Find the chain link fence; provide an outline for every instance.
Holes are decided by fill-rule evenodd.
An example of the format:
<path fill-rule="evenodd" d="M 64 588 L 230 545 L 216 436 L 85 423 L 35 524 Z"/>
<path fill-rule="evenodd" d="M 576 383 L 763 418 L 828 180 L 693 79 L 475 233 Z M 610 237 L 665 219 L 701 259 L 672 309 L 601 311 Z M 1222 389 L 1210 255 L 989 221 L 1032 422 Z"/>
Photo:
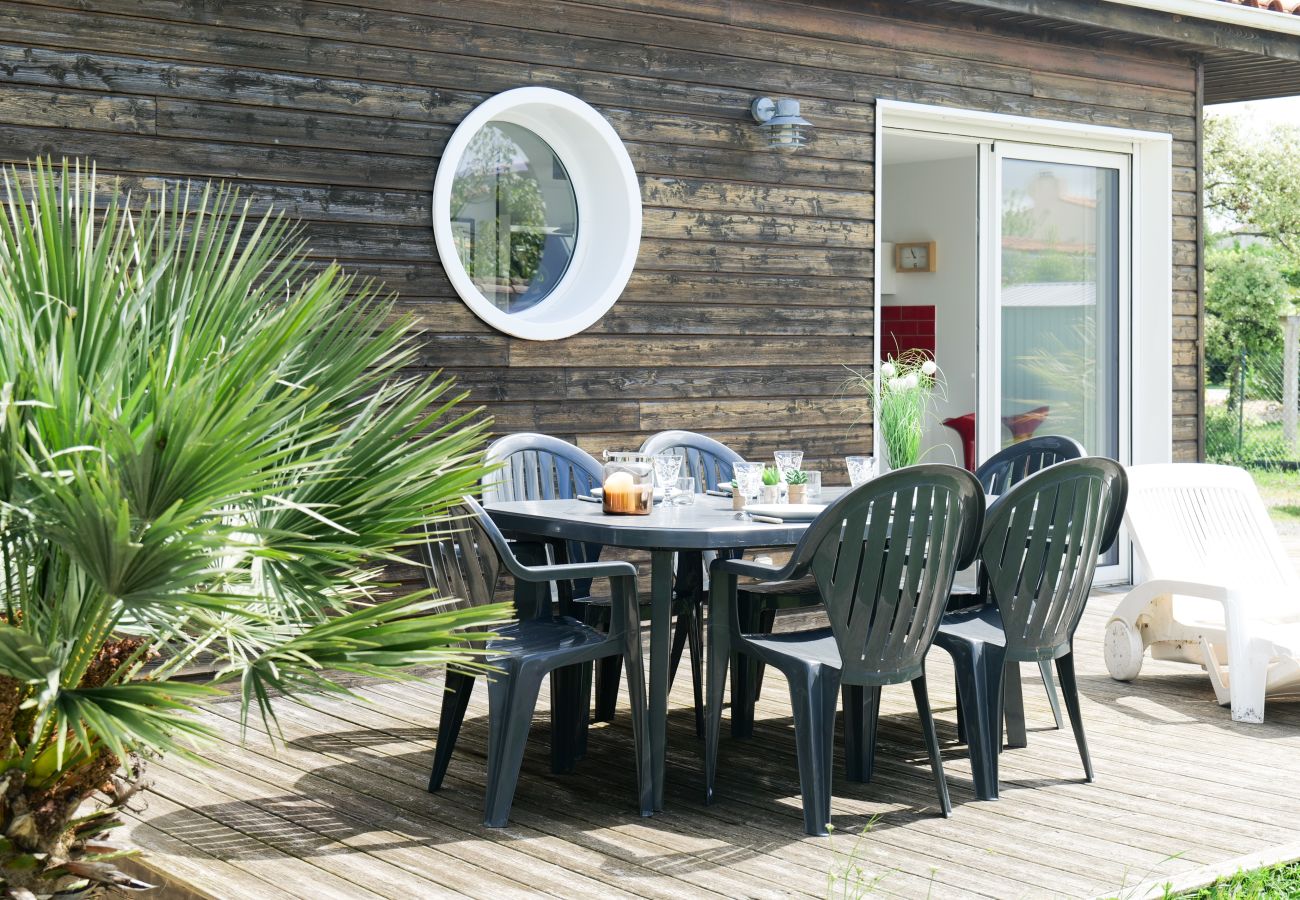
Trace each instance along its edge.
<path fill-rule="evenodd" d="M 1205 413 L 1206 459 L 1211 462 L 1232 464 L 1248 468 L 1300 470 L 1300 436 L 1297 432 L 1297 421 L 1300 416 L 1297 398 L 1300 393 L 1300 360 L 1293 360 L 1289 367 L 1283 352 L 1267 354 L 1247 354 L 1243 352 L 1236 366 L 1229 368 L 1225 384 L 1207 388 Z"/>

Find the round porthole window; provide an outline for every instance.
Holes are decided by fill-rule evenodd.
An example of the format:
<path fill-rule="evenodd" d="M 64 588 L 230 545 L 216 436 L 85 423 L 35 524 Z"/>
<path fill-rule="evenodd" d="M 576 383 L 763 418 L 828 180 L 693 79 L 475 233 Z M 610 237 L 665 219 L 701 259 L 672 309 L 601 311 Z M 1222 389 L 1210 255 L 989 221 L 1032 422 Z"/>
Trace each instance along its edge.
<path fill-rule="evenodd" d="M 438 168 L 433 196 L 433 225 L 440 258 L 457 293 L 478 316 L 497 329 L 522 338 L 549 340 L 571 336 L 590 326 L 608 311 L 626 286 L 638 252 L 641 227 L 640 189 L 630 158 L 615 131 L 597 111 L 576 97 L 549 88 L 525 87 L 498 94 L 474 109 L 453 133 Z"/>

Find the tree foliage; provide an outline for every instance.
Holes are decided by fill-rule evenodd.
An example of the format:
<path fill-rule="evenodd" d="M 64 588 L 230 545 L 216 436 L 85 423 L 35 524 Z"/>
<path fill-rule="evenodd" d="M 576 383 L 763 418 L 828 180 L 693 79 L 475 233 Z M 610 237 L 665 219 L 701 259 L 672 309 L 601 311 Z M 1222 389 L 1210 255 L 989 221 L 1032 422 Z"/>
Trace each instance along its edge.
<path fill-rule="evenodd" d="M 134 210 L 116 195 L 98 194 L 94 172 L 65 167 L 5 173 L 0 227 L 0 895 L 27 896 L 121 877 L 92 855 L 92 839 L 114 823 L 114 811 L 135 789 L 142 755 L 185 752 L 205 731 L 190 713 L 217 689 L 175 679 L 200 654 L 212 660 L 250 709 L 273 721 L 272 697 L 346 689 L 338 673 L 399 677 L 412 664 L 475 663 L 466 643 L 506 614 L 502 607 L 459 610 L 428 594 L 391 597 L 380 577 L 429 528 L 442 528 L 455 502 L 483 476 L 483 430 L 447 381 L 404 373 L 418 350 L 407 319 L 393 318 L 391 302 L 329 267 L 309 266 L 294 227 L 274 216 L 252 221 L 227 190 L 176 190 Z M 108 805 L 87 815 L 82 804 L 98 791 Z"/>
<path fill-rule="evenodd" d="M 1278 254 L 1263 247 L 1235 247 L 1214 250 L 1207 258 L 1205 343 L 1207 368 L 1211 376 L 1226 379 L 1230 388 L 1229 403 L 1234 409 L 1238 398 L 1242 352 L 1249 355 L 1273 353 L 1280 348 L 1282 335 L 1279 318 L 1288 287 L 1280 271 Z"/>
<path fill-rule="evenodd" d="M 477 210 L 478 214 L 467 218 L 479 230 L 473 234 L 462 232 L 458 235 L 458 254 L 469 275 L 488 288 L 507 287 L 515 283 L 526 285 L 534 278 L 540 266 L 546 222 L 546 207 L 542 191 L 527 154 L 501 124 L 490 124 L 478 132 L 470 142 L 451 189 L 451 212 L 453 221 L 464 220 L 468 213 Z"/>
<path fill-rule="evenodd" d="M 1210 115 L 1205 120 L 1205 204 L 1211 230 L 1207 238 L 1205 352 L 1208 379 L 1229 382 L 1231 406 L 1238 402 L 1241 354 L 1264 355 L 1280 352 L 1282 337 L 1278 316 L 1292 312 L 1300 281 L 1300 127 L 1274 123 L 1259 129 L 1247 129 L 1236 118 Z"/>
<path fill-rule="evenodd" d="M 1245 132 L 1235 118 L 1207 115 L 1205 122 L 1205 200 L 1207 212 L 1233 234 L 1260 238 L 1283 249 L 1292 258 L 1290 268 L 1300 268 L 1294 262 L 1300 259 L 1300 127 L 1274 123 L 1263 134 L 1255 136 Z"/>

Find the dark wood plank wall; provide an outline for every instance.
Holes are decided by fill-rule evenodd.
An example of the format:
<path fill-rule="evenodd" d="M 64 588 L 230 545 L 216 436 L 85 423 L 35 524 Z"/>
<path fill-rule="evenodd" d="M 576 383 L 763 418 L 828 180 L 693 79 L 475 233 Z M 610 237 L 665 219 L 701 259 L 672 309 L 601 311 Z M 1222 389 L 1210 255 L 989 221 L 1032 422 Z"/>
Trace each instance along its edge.
<path fill-rule="evenodd" d="M 453 371 L 506 431 L 537 429 L 575 440 L 590 450 L 633 447 L 649 432 L 676 426 L 711 432 L 750 455 L 795 443 L 806 448 L 814 465 L 870 445 L 838 391 L 847 365 L 862 369 L 872 361 L 873 101 L 881 97 L 1172 132 L 1175 138 L 1175 436 L 1177 457 L 1195 457 L 1198 401 L 1194 69 L 1192 62 L 1124 46 L 1047 44 L 1032 34 L 978 30 L 899 3 L 657 0 L 381 0 L 337 4 L 307 0 L 108 0 L 25 3 L 0 0 L 0 158 L 15 162 L 40 154 L 94 157 L 101 170 L 149 187 L 205 176 L 230 179 L 259 207 L 278 206 L 305 220 L 313 254 L 388 283 L 428 332 L 421 364 Z M 600 323 L 582 335 L 556 344 L 515 340 L 487 329 L 454 297 L 437 260 L 429 219 L 431 186 L 442 146 L 465 112 L 491 94 L 526 83 L 569 89 L 602 110 L 625 140 L 643 184 L 645 227 L 638 267 L 622 299 Z M 817 129 L 808 151 L 787 156 L 767 149 L 746 114 L 758 93 L 797 97 Z"/>

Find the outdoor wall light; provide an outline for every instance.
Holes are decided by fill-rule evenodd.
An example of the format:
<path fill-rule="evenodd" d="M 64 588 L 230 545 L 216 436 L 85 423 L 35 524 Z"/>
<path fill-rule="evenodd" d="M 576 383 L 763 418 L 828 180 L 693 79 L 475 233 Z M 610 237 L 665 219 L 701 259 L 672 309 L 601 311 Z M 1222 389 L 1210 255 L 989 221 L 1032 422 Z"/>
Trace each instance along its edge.
<path fill-rule="evenodd" d="M 761 97 L 754 100 L 751 105 L 751 114 L 766 133 L 769 147 L 781 149 L 796 150 L 805 146 L 807 142 L 807 130 L 812 124 L 800 116 L 800 102 L 792 99 L 774 99 L 767 97 Z"/>

